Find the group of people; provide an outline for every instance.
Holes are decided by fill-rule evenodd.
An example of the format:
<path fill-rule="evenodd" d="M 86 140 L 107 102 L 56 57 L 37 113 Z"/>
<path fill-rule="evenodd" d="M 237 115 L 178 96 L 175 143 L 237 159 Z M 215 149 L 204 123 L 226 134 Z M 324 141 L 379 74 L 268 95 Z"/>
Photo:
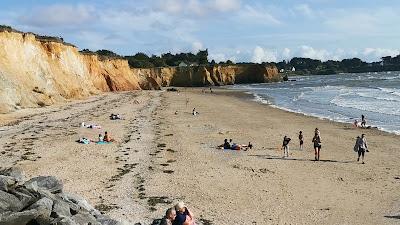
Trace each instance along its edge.
<path fill-rule="evenodd" d="M 365 164 L 364 160 L 365 152 L 368 152 L 368 148 L 367 143 L 365 136 L 365 134 L 361 134 L 363 135 L 357 137 L 355 146 L 354 147 L 354 151 L 358 153 L 358 156 L 357 161 L 359 161 L 361 156 L 362 162 L 362 164 Z M 319 161 L 320 159 L 320 154 L 322 146 L 320 131 L 318 128 L 315 128 L 314 133 L 312 140 L 314 151 L 315 157 L 315 161 Z M 289 143 L 292 139 L 284 135 L 282 147 L 283 153 L 283 157 L 289 157 Z M 299 149 L 303 151 L 304 139 L 303 133 L 304 132 L 300 131 L 298 136 L 299 142 Z"/>
<path fill-rule="evenodd" d="M 110 116 L 110 119 L 113 120 L 121 120 L 122 118 L 120 114 L 113 114 L 113 112 Z"/>
<path fill-rule="evenodd" d="M 115 141 L 115 139 L 111 138 L 111 137 L 106 130 L 104 134 L 104 135 L 100 133 L 97 140 L 91 140 L 85 137 L 80 138 L 77 142 L 83 144 L 90 144 L 91 142 L 99 144 L 110 143 Z"/>
<path fill-rule="evenodd" d="M 195 222 L 193 213 L 187 208 L 183 202 L 180 202 L 175 205 L 175 207 L 169 208 L 166 212 L 164 217 L 161 221 L 160 225 L 193 225 L 197 224 Z"/>
<path fill-rule="evenodd" d="M 247 145 L 243 145 L 234 143 L 232 139 L 231 140 L 230 138 L 228 143 L 228 139 L 224 139 L 224 143 L 223 144 L 218 146 L 218 148 L 221 148 L 227 150 L 242 150 L 246 151 L 253 148 L 253 146 L 250 141 Z"/>
<path fill-rule="evenodd" d="M 356 118 L 353 124 L 355 127 L 367 128 L 366 123 L 366 117 L 363 115 L 361 115 L 361 124 Z"/>

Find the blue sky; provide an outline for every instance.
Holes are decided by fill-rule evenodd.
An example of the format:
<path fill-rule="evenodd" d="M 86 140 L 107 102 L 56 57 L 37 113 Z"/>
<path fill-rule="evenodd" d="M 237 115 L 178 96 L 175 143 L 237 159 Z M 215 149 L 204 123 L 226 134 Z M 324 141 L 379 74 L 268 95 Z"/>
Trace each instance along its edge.
<path fill-rule="evenodd" d="M 210 58 L 219 61 L 232 60 L 238 62 L 245 61 L 260 62 L 287 59 L 297 56 L 325 60 L 332 59 L 339 60 L 345 58 L 356 57 L 373 62 L 383 56 L 400 54 L 400 1 L 396 0 L 298 0 L 147 0 L 116 0 L 112 1 L 100 0 L 89 0 L 85 1 L 71 0 L 52 1 L 48 0 L 2 0 L 0 10 L 0 24 L 10 25 L 22 31 L 30 31 L 41 34 L 59 36 L 81 48 L 98 49 L 108 49 L 122 55 L 131 55 L 141 51 L 150 54 L 158 54 L 168 52 L 196 51 L 200 49 L 208 48 Z"/>

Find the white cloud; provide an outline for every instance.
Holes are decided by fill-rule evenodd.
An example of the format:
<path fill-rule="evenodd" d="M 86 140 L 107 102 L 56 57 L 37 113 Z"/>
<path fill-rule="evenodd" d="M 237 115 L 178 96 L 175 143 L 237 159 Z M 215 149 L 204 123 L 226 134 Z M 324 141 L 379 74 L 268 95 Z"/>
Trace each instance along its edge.
<path fill-rule="evenodd" d="M 290 59 L 291 57 L 291 50 L 288 48 L 284 48 L 282 52 L 282 58 L 285 59 Z"/>
<path fill-rule="evenodd" d="M 305 16 L 309 17 L 313 17 L 314 16 L 314 12 L 313 11 L 308 4 L 302 4 L 295 6 L 295 8 L 294 9 L 298 12 Z"/>
<path fill-rule="evenodd" d="M 276 25 L 282 24 L 281 23 L 281 21 L 280 21 L 267 11 L 266 9 L 258 8 L 257 9 L 249 5 L 244 5 L 244 9 L 240 10 L 238 14 L 238 18 L 241 22 L 245 22 L 255 24 Z"/>
<path fill-rule="evenodd" d="M 195 54 L 196 53 L 200 50 L 203 50 L 203 44 L 200 42 L 196 41 L 192 43 L 192 50 Z"/>
<path fill-rule="evenodd" d="M 238 0 L 212 0 L 210 3 L 211 6 L 215 9 L 219 11 L 224 12 L 236 10 L 240 8 L 241 2 Z"/>
<path fill-rule="evenodd" d="M 314 59 L 318 59 L 322 61 L 328 60 L 330 57 L 330 55 L 328 51 L 324 49 L 313 49 L 315 48 L 308 46 L 304 45 L 300 47 L 300 53 L 301 57 L 309 58 Z"/>
<path fill-rule="evenodd" d="M 397 49 L 393 49 L 375 48 L 365 48 L 363 52 L 363 55 L 368 57 L 368 58 L 372 57 L 376 59 L 378 59 L 385 56 L 396 56 L 400 54 L 400 51 Z"/>
<path fill-rule="evenodd" d="M 252 62 L 256 63 L 269 62 L 275 62 L 277 61 L 277 57 L 276 53 L 263 48 L 259 46 L 256 46 L 254 49 L 252 58 Z"/>
<path fill-rule="evenodd" d="M 29 25 L 37 27 L 60 26 L 68 27 L 80 25 L 89 22 L 93 22 L 97 17 L 96 10 L 95 12 L 94 8 L 86 5 L 75 5 L 77 6 L 69 5 L 51 5 L 33 9 L 31 12 L 19 18 L 19 21 L 26 25 Z"/>

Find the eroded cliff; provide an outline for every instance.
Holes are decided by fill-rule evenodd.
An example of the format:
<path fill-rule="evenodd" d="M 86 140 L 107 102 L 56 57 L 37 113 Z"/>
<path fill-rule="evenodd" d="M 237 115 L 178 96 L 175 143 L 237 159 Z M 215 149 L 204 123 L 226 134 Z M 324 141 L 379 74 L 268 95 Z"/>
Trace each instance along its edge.
<path fill-rule="evenodd" d="M 0 113 L 5 113 L 22 108 L 33 107 L 40 107 L 69 99 L 78 99 L 103 92 L 157 89 L 168 86 L 196 86 L 221 85 L 239 83 L 250 83 L 275 81 L 281 79 L 275 66 L 266 67 L 259 65 L 207 66 L 154 68 L 149 69 L 135 68 L 130 68 L 126 59 L 104 57 L 94 54 L 80 53 L 75 46 L 64 43 L 61 38 L 55 38 L 40 36 L 30 33 L 25 33 L 12 30 L 0 30 Z"/>

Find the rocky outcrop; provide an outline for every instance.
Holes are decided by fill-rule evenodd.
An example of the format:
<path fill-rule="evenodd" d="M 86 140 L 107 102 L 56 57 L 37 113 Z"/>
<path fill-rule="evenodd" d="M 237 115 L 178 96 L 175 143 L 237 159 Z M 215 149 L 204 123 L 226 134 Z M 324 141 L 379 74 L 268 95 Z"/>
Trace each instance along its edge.
<path fill-rule="evenodd" d="M 16 168 L 11 168 L 0 171 L 0 225 L 29 225 L 33 224 L 38 225 L 78 225 L 82 224 L 103 225 L 122 225 L 122 223 L 112 219 L 102 214 L 92 206 L 88 204 L 86 200 L 76 195 L 63 192 L 63 185 L 61 181 L 54 177 L 48 176 L 41 176 L 33 178 L 25 182 L 22 172 Z"/>
<path fill-rule="evenodd" d="M 41 107 L 70 99 L 78 99 L 103 92 L 116 91 L 124 91 L 158 89 L 169 86 L 197 86 L 222 85 L 240 83 L 270 82 L 281 79 L 275 66 L 265 66 L 253 64 L 248 65 L 175 67 L 153 68 L 148 69 L 136 68 L 130 68 L 127 61 L 122 58 L 113 58 L 101 56 L 91 53 L 81 53 L 75 46 L 63 42 L 62 38 L 55 38 L 20 32 L 10 29 L 0 29 L 0 113 L 5 113 L 23 108 L 34 107 Z"/>

